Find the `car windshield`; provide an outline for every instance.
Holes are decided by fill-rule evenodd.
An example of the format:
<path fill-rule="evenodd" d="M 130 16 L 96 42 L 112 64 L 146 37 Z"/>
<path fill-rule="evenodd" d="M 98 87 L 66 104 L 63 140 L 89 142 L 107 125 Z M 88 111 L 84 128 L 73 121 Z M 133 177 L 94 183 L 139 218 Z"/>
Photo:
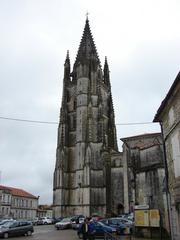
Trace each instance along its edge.
<path fill-rule="evenodd" d="M 129 223 L 129 224 L 133 221 L 129 220 L 125 219 L 126 218 L 117 218 L 119 222 L 124 223 Z"/>
<path fill-rule="evenodd" d="M 85 218 L 79 218 L 79 222 L 83 222 Z"/>
<path fill-rule="evenodd" d="M 107 219 L 104 219 L 99 221 L 105 225 L 107 225 Z"/>
<path fill-rule="evenodd" d="M 1 226 L 5 227 L 9 227 L 15 222 L 13 221 L 9 221 L 7 222 L 6 222 Z"/>
<path fill-rule="evenodd" d="M 105 225 L 105 224 L 101 222 L 97 222 L 96 224 L 104 227 Z"/>
<path fill-rule="evenodd" d="M 119 223 L 120 222 L 116 219 L 110 219 L 109 222 L 111 224 L 115 224 L 115 225 Z"/>
<path fill-rule="evenodd" d="M 70 220 L 70 218 L 65 218 L 60 221 L 62 222 L 69 222 Z"/>
<path fill-rule="evenodd" d="M 9 222 L 5 220 L 1 222 L 0 221 L 0 225 L 3 225 L 7 222 Z"/>

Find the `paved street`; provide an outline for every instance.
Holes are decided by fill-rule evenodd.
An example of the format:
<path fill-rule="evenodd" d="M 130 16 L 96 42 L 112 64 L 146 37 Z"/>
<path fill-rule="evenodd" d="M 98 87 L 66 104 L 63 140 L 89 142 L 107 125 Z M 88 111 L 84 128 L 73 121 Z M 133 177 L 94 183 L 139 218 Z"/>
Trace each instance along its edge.
<path fill-rule="evenodd" d="M 28 237 L 16 237 L 11 239 L 16 240 L 50 240 L 48 239 L 55 240 L 78 240 L 78 238 L 76 234 L 76 231 L 72 230 L 62 230 L 57 231 L 54 226 L 55 225 L 42 225 L 38 226 L 34 226 L 34 232 L 32 236 Z"/>
<path fill-rule="evenodd" d="M 39 226 L 35 226 L 33 235 L 29 237 L 25 236 L 19 237 L 13 237 L 12 240 L 47 240 L 51 239 L 52 240 L 77 240 L 79 239 L 76 233 L 76 231 L 70 229 L 68 230 L 59 230 L 59 231 L 55 229 L 54 225 L 41 225 Z M 130 237 L 126 236 L 122 236 L 118 239 L 121 240 L 130 240 Z M 148 240 L 144 238 L 142 239 L 140 239 L 132 237 L 131 240 Z M 157 238 L 156 240 L 158 240 Z"/>

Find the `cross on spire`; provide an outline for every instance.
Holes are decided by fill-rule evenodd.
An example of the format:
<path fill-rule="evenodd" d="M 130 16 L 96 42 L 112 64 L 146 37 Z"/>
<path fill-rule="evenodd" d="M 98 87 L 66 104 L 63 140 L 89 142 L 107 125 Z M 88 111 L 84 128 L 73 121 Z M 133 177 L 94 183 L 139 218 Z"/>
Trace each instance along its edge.
<path fill-rule="evenodd" d="M 86 15 L 86 19 L 88 19 L 89 12 L 87 10 Z"/>

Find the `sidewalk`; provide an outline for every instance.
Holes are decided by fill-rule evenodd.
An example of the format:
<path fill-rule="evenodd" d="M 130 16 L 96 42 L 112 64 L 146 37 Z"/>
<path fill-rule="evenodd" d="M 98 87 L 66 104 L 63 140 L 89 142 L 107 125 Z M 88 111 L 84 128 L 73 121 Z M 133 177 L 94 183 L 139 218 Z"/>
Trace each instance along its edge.
<path fill-rule="evenodd" d="M 159 239 L 161 238 L 140 238 L 132 236 L 118 236 L 116 240 L 165 240 L 165 238 Z M 98 238 L 94 239 L 97 240 L 103 239 L 105 238 Z"/>
<path fill-rule="evenodd" d="M 149 238 L 150 239 L 146 238 L 136 238 L 132 236 L 118 236 L 117 235 L 116 240 L 152 240 Z M 98 237 L 94 239 L 97 240 L 101 240 L 99 239 L 104 240 L 104 237 Z M 160 239 L 155 239 L 158 240 Z"/>

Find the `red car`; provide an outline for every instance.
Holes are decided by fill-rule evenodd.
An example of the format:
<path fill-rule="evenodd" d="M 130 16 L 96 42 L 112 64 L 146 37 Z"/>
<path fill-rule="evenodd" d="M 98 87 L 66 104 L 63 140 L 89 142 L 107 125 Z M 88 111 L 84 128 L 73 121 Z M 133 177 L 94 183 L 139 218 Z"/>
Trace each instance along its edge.
<path fill-rule="evenodd" d="M 94 214 L 94 215 L 91 216 L 91 219 L 94 221 L 98 221 L 102 219 L 103 219 L 103 217 L 99 215 Z"/>

